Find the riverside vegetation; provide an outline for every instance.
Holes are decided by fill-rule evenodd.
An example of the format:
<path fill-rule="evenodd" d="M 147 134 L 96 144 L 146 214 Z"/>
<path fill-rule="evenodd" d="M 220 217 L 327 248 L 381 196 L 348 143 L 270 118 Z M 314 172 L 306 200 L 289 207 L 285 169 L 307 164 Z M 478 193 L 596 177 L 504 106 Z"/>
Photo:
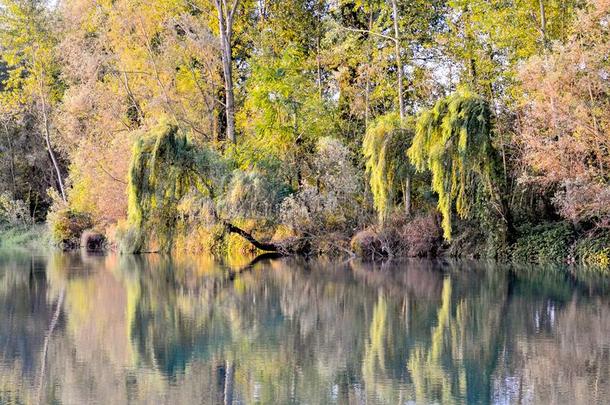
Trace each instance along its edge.
<path fill-rule="evenodd" d="M 610 0 L 425 0 L 230 0 L 91 1 L 0 0 L 0 239 L 3 243 L 33 240 L 31 226 L 47 222 L 53 242 L 67 248 L 80 246 L 90 235 L 105 236 L 108 246 L 126 253 L 161 252 L 210 253 L 227 256 L 272 252 L 308 255 L 356 255 L 368 259 L 442 255 L 520 261 L 578 263 L 610 268 L 610 59 Z"/>

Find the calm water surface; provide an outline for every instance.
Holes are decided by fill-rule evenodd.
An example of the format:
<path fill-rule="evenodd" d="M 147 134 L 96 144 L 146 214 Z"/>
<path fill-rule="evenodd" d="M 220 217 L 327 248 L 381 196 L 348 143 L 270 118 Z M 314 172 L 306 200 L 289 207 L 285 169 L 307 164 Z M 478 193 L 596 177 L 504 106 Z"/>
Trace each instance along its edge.
<path fill-rule="evenodd" d="M 230 279 L 225 268 L 205 259 L 171 260 L 161 257 L 97 256 L 52 254 L 39 255 L 0 252 L 0 403 L 117 404 L 129 403 L 184 404 L 244 403 L 281 404 L 525 403 L 610 403 L 610 290 L 605 280 L 577 277 L 551 268 L 511 269 L 478 263 L 442 264 L 423 260 L 376 267 L 356 262 L 338 264 L 284 260 L 260 263 Z"/>

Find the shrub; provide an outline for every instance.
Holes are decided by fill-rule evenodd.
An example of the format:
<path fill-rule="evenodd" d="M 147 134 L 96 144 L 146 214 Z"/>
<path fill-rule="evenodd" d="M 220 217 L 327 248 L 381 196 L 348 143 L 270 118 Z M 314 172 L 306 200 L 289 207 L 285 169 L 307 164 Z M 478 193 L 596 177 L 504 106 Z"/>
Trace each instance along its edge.
<path fill-rule="evenodd" d="M 351 249 L 358 257 L 374 259 L 381 257 L 426 257 L 435 255 L 443 244 L 442 231 L 437 215 L 429 214 L 416 217 L 410 220 L 403 216 L 399 215 L 394 216 L 386 225 L 380 228 L 368 228 L 356 234 L 351 240 Z"/>
<path fill-rule="evenodd" d="M 23 225 L 31 225 L 33 221 L 29 213 L 29 209 L 26 203 L 20 200 L 13 199 L 9 193 L 3 192 L 5 193 L 0 194 L 0 225 L 16 226 Z"/>
<path fill-rule="evenodd" d="M 374 260 L 378 255 L 382 255 L 381 248 L 381 243 L 376 232 L 372 229 L 368 228 L 359 232 L 352 238 L 350 245 L 352 250 L 358 257 Z"/>
<path fill-rule="evenodd" d="M 303 184 L 298 192 L 285 199 L 280 208 L 280 217 L 282 222 L 296 232 L 317 235 L 338 231 L 349 232 L 358 224 L 362 211 L 358 196 L 360 189 L 360 180 L 349 158 L 349 150 L 336 139 L 328 138 L 322 138 L 318 143 L 317 152 L 313 161 L 313 168 L 310 178 Z"/>
<path fill-rule="evenodd" d="M 246 217 L 277 218 L 277 214 L 281 203 L 284 198 L 288 196 L 291 190 L 284 184 L 273 178 L 256 171 L 248 172 L 243 172 L 239 170 L 235 170 L 232 175 L 226 191 L 219 203 L 219 210 L 224 213 L 227 217 Z"/>
<path fill-rule="evenodd" d="M 71 249 L 79 246 L 81 236 L 84 231 L 93 227 L 93 222 L 90 214 L 75 211 L 69 208 L 64 208 L 57 210 L 52 210 L 48 216 L 48 222 L 52 240 L 61 247 L 65 249 Z"/>
<path fill-rule="evenodd" d="M 545 224 L 529 228 L 525 228 L 521 229 L 521 236 L 514 245 L 512 249 L 512 259 L 518 262 L 564 262 L 570 257 L 570 248 L 575 238 L 575 233 L 574 229 L 570 224 L 563 222 L 557 223 Z"/>
<path fill-rule="evenodd" d="M 407 247 L 407 255 L 410 257 L 427 257 L 435 255 L 442 243 L 442 231 L 440 225 L 438 216 L 433 213 L 416 217 L 405 225 L 401 233 L 402 238 Z"/>
<path fill-rule="evenodd" d="M 593 233 L 577 241 L 574 247 L 574 253 L 576 258 L 581 264 L 604 268 L 610 268 L 610 231 L 606 231 L 601 233 Z"/>

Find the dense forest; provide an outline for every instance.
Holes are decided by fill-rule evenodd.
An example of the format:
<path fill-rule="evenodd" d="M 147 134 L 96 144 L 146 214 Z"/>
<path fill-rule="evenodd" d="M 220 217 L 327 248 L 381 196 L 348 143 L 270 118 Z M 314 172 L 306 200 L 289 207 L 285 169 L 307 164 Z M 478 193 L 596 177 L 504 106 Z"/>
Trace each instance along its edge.
<path fill-rule="evenodd" d="M 343 254 L 375 259 L 441 255 L 525 261 L 557 261 L 610 267 L 610 0 L 0 0 L 0 226 L 5 237 L 46 222 L 53 242 L 67 249 L 81 244 L 82 234 L 107 239 L 106 245 L 126 253 L 173 251 L 227 255 L 272 251 L 284 254 Z"/>

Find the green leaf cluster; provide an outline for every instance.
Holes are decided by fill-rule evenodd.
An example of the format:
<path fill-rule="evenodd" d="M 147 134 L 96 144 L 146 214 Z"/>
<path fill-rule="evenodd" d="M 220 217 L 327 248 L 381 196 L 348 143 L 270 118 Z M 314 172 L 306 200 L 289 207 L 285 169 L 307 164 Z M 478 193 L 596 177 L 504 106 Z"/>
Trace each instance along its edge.
<path fill-rule="evenodd" d="M 400 189 L 401 183 L 413 169 L 405 154 L 410 145 L 413 138 L 413 132 L 408 129 L 404 128 L 398 113 L 390 113 L 379 117 L 370 125 L 364 137 L 362 149 L 364 157 L 375 208 L 378 214 L 379 223 L 384 224 L 395 205 L 396 197 Z"/>
<path fill-rule="evenodd" d="M 468 91 L 459 91 L 438 101 L 432 109 L 422 113 L 417 122 L 413 144 L 408 151 L 408 156 L 418 171 L 430 170 L 432 174 L 432 188 L 439 195 L 438 207 L 442 215 L 442 225 L 445 239 L 451 240 L 452 230 L 452 212 L 454 205 L 459 216 L 464 219 L 469 216 L 473 194 L 478 180 L 491 192 L 495 150 L 492 145 L 492 114 L 488 102 Z"/>
<path fill-rule="evenodd" d="M 132 161 L 129 173 L 128 192 L 128 220 L 132 226 L 144 232 L 154 231 L 161 247 L 171 249 L 173 234 L 178 216 L 179 201 L 191 190 L 196 190 L 212 199 L 215 197 L 215 193 L 226 181 L 227 165 L 215 151 L 208 148 L 194 146 L 179 130 L 174 124 L 162 123 L 147 136 L 142 137 L 134 147 Z M 143 233 L 138 244 L 141 249 L 145 242 Z"/>

